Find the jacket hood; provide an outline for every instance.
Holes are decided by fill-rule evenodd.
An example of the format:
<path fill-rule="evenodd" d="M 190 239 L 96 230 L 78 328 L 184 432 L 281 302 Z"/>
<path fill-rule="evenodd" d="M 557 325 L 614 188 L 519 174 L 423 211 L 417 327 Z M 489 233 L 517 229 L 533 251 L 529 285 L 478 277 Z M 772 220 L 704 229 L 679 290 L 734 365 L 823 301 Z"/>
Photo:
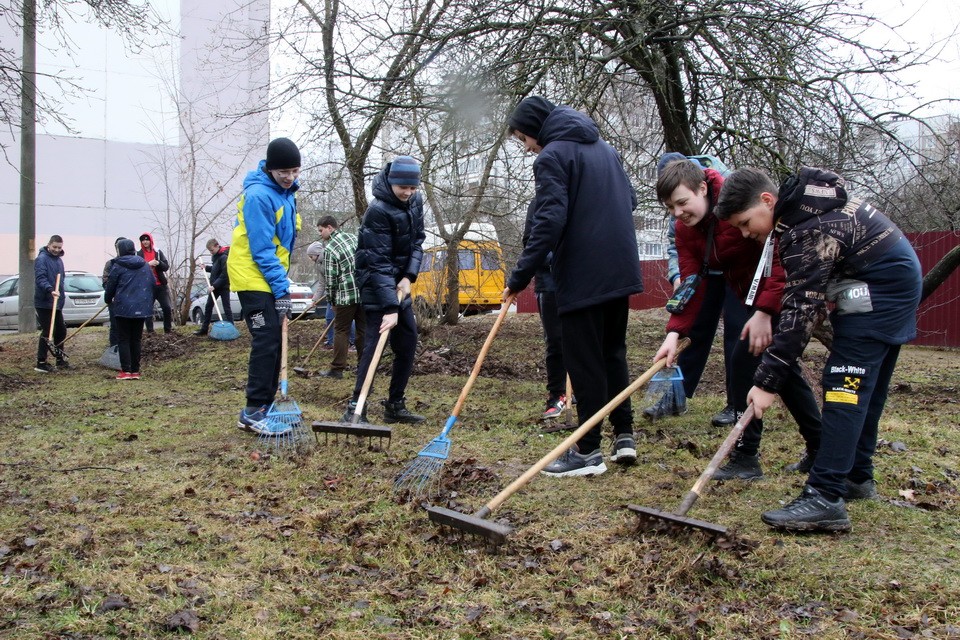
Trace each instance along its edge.
<path fill-rule="evenodd" d="M 299 178 L 294 182 L 290 189 L 285 189 L 278 184 L 270 175 L 266 170 L 266 160 L 260 160 L 257 170 L 248 172 L 243 182 L 244 189 L 257 185 L 261 185 L 269 188 L 275 191 L 279 194 L 293 193 L 299 189 Z"/>
<path fill-rule="evenodd" d="M 219 254 L 217 255 L 224 255 L 228 253 L 230 248 L 229 244 L 224 246 L 221 246 L 217 253 Z"/>
<path fill-rule="evenodd" d="M 145 236 L 149 238 L 151 246 L 150 250 L 155 252 L 157 249 L 155 241 L 151 233 L 149 232 L 143 232 L 137 237 L 139 238 Z M 142 242 L 141 244 L 141 250 L 143 247 Z"/>
<path fill-rule="evenodd" d="M 118 241 L 116 246 L 118 255 L 119 256 L 131 255 L 135 254 L 135 249 L 133 241 L 129 239 L 123 238 Z M 151 239 L 151 246 L 152 244 L 152 237 Z"/>
<path fill-rule="evenodd" d="M 556 108 L 549 114 L 544 122 L 538 142 L 541 147 L 545 147 L 548 143 L 561 140 L 582 143 L 592 143 L 599 140 L 599 130 L 595 122 L 587 115 L 568 107 L 561 106 Z"/>
<path fill-rule="evenodd" d="M 374 197 L 399 209 L 407 209 L 414 200 L 422 197 L 419 191 L 415 192 L 413 196 L 406 202 L 401 201 L 394 193 L 388 179 L 389 172 L 392 163 L 387 163 L 379 173 L 374 178 L 372 185 L 372 192 Z"/>
<path fill-rule="evenodd" d="M 820 168 L 802 167 L 797 174 L 788 176 L 780 186 L 774 212 L 775 221 L 791 226 L 812 216 L 818 216 L 835 209 L 842 208 L 848 201 L 844 178 L 835 173 Z"/>
<path fill-rule="evenodd" d="M 40 254 L 45 254 L 53 259 L 61 258 L 65 255 L 65 251 L 61 250 L 61 252 L 59 255 L 55 256 L 49 252 L 46 246 L 45 246 L 40 249 L 38 253 L 38 258 Z"/>
<path fill-rule="evenodd" d="M 133 254 L 123 254 L 114 259 L 114 264 L 118 265 L 131 270 L 136 270 L 141 268 L 147 263 L 143 257 Z"/>

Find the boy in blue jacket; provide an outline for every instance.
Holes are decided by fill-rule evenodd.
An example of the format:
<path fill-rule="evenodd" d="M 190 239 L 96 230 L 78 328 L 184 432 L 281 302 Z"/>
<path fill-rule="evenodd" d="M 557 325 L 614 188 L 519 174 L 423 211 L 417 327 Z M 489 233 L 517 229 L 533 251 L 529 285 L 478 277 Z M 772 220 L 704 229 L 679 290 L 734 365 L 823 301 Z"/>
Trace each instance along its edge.
<path fill-rule="evenodd" d="M 844 179 L 831 171 L 805 167 L 777 187 L 763 171 L 750 168 L 734 171 L 725 181 L 717 207 L 716 217 L 727 220 L 755 242 L 775 241 L 786 280 L 779 323 L 755 373 L 748 399 L 760 418 L 783 387 L 788 369 L 802 354 L 828 301 L 835 304 L 830 316 L 834 341 L 822 376 L 823 400 L 821 445 L 800 496 L 782 508 L 763 513 L 761 519 L 771 527 L 793 531 L 848 531 L 851 526 L 844 501 L 876 497 L 872 458 L 876 447 L 879 421 L 901 345 L 916 337 L 916 315 L 921 293 L 921 269 L 916 254 L 900 230 L 879 211 L 861 199 L 847 196 Z"/>
<path fill-rule="evenodd" d="M 155 279 L 154 273 L 149 264 L 143 257 L 136 255 L 133 241 L 122 237 L 117 242 L 118 257 L 114 259 L 105 288 L 105 301 L 111 308 L 111 322 L 116 323 L 118 353 L 122 369 L 116 376 L 116 380 L 139 380 L 141 376 L 140 365 L 142 346 L 142 337 L 146 319 L 151 317 L 153 310 Z"/>
<path fill-rule="evenodd" d="M 46 246 L 40 250 L 35 260 L 35 281 L 34 306 L 41 330 L 40 338 L 38 342 L 36 371 L 42 373 L 54 372 L 58 368 L 63 369 L 70 368 L 61 349 L 55 367 L 47 362 L 48 347 L 46 340 L 49 335 L 51 323 L 53 323 L 53 343 L 59 346 L 66 338 L 66 329 L 62 312 L 65 301 L 65 269 L 62 261 L 63 251 L 63 238 L 58 235 L 52 235 Z M 59 288 L 55 288 L 56 279 L 60 275 Z"/>
<path fill-rule="evenodd" d="M 295 239 L 301 225 L 294 195 L 298 189 L 301 158 L 298 147 L 288 138 L 276 138 L 268 144 L 265 160 L 261 160 L 256 170 L 249 172 L 244 180 L 244 191 L 239 202 L 227 264 L 229 282 L 237 292 L 251 339 L 245 407 L 240 413 L 237 425 L 240 429 L 262 433 L 267 410 L 277 394 L 281 356 L 282 319 L 289 316 L 291 305 L 288 276 Z"/>

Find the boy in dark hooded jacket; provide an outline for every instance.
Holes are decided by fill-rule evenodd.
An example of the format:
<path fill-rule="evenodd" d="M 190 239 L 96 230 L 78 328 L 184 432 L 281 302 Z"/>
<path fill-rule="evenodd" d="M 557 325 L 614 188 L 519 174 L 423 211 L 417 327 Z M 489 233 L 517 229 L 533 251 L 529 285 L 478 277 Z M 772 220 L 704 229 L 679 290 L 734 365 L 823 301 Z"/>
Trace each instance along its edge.
<path fill-rule="evenodd" d="M 643 291 L 638 249 L 632 214 L 637 198 L 616 151 L 600 138 L 598 128 L 591 118 L 569 107 L 555 105 L 541 97 L 533 95 L 520 102 L 509 119 L 509 130 L 528 152 L 538 154 L 533 166 L 536 187 L 528 239 L 503 292 L 504 299 L 525 289 L 552 250 L 551 274 L 555 277 L 557 309 L 561 324 L 563 358 L 578 400 L 578 414 L 581 425 L 628 385 L 625 341 L 629 296 Z M 601 431 L 600 423 L 573 447 L 541 473 L 556 477 L 596 475 L 607 471 L 600 451 Z M 615 437 L 612 459 L 621 464 L 633 463 L 636 456 L 629 399 L 609 414 Z"/>
<path fill-rule="evenodd" d="M 802 354 L 828 301 L 836 303 L 831 315 L 834 342 L 822 375 L 823 401 L 821 445 L 801 495 L 783 508 L 762 513 L 762 521 L 775 528 L 799 531 L 845 531 L 851 528 L 844 501 L 876 497 L 872 458 L 876 446 L 879 421 L 901 345 L 916 337 L 916 314 L 921 292 L 921 269 L 916 254 L 900 230 L 880 212 L 861 199 L 848 197 L 843 179 L 832 171 L 803 167 L 798 174 L 788 177 L 778 190 L 770 178 L 759 169 L 740 169 L 726 178 L 716 212 L 719 219 L 727 219 L 747 237 L 759 242 L 775 240 L 786 278 L 780 319 L 771 344 L 763 354 L 748 397 L 760 417 L 783 387 L 788 369 Z"/>
<path fill-rule="evenodd" d="M 227 268 L 227 262 L 230 246 L 221 246 L 215 238 L 210 238 L 206 244 L 206 248 L 211 254 L 212 261 L 210 267 L 208 267 L 210 284 L 208 290 L 202 324 L 195 334 L 201 336 L 207 335 L 214 311 L 215 299 L 219 298 L 222 307 L 221 311 L 223 320 L 232 323 L 234 319 L 230 299 L 230 286 Z"/>
<path fill-rule="evenodd" d="M 425 238 L 422 197 L 418 191 L 421 176 L 419 163 L 410 156 L 399 156 L 384 167 L 373 181 L 374 200 L 365 212 L 359 232 L 355 261 L 356 279 L 366 323 L 365 336 L 373 336 L 391 330 L 389 339 L 394 358 L 388 396 L 383 402 L 385 423 L 420 423 L 425 417 L 408 411 L 405 402 L 405 390 L 413 369 L 418 333 L 410 295 L 410 284 L 416 281 L 423 255 L 422 244 Z M 351 419 L 378 341 L 366 337 L 359 364 L 353 396 L 344 415 L 344 420 Z"/>
<path fill-rule="evenodd" d="M 114 246 L 116 255 L 105 262 L 102 274 L 102 283 L 105 289 L 109 276 L 116 259 L 119 255 L 119 245 L 120 241 L 126 239 L 123 237 L 118 237 L 115 241 Z M 108 311 L 111 315 L 111 320 L 109 324 L 108 342 L 110 347 L 114 347 L 118 344 L 117 333 L 117 323 L 112 320 L 112 316 L 113 312 L 111 304 L 108 304 Z"/>
<path fill-rule="evenodd" d="M 121 371 L 116 375 L 116 380 L 140 380 L 140 366 L 142 339 L 145 319 L 152 315 L 155 283 L 154 273 L 145 259 L 135 254 L 133 241 L 125 238 L 117 242 L 118 256 L 113 262 L 105 289 L 105 302 L 111 306 L 112 319 L 117 325 L 118 352 L 121 364 Z"/>
<path fill-rule="evenodd" d="M 43 373 L 53 372 L 57 369 L 47 362 L 47 353 L 49 348 L 46 341 L 52 322 L 53 326 L 53 343 L 59 346 L 66 338 L 66 328 L 62 312 L 65 301 L 65 270 L 62 259 L 63 251 L 63 241 L 61 236 L 53 235 L 46 246 L 40 250 L 35 261 L 35 279 L 34 306 L 41 330 L 40 338 L 38 342 L 36 371 Z M 61 349 L 56 366 L 60 368 L 70 368 Z M 55 290 L 56 278 L 60 275 L 59 288 Z"/>

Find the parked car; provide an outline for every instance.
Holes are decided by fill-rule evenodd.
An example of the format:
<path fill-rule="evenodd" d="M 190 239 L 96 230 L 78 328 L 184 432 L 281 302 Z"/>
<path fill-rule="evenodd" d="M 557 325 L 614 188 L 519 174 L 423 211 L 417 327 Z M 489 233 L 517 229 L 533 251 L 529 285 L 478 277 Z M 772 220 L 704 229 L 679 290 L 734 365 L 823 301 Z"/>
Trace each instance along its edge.
<path fill-rule="evenodd" d="M 308 308 L 311 302 L 313 294 L 311 287 L 305 284 L 291 282 L 290 289 L 292 304 L 292 313 L 295 317 Z M 192 322 L 198 325 L 202 323 L 204 311 L 208 295 L 205 283 L 201 283 L 199 286 L 195 286 L 191 295 L 195 295 L 190 307 L 189 316 Z M 243 317 L 242 310 L 237 292 L 231 290 L 230 297 L 231 309 L 237 321 Z M 217 321 L 216 311 L 214 311 L 212 320 Z M 305 318 L 313 316 L 308 314 Z"/>
<path fill-rule="evenodd" d="M 77 326 L 94 317 L 104 304 L 104 292 L 101 277 L 88 272 L 67 270 L 65 275 L 64 288 L 66 298 L 64 303 L 63 314 L 66 325 Z M 17 329 L 19 325 L 19 278 L 16 274 L 0 282 L 0 329 Z M 109 323 L 109 310 L 104 310 L 93 322 L 99 324 Z"/>

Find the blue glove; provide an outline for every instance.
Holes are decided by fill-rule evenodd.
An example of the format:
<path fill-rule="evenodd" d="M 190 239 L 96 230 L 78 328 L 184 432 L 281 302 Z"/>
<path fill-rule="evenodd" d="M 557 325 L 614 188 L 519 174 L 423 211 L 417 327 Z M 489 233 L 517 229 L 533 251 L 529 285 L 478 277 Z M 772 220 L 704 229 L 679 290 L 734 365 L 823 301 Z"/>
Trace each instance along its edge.
<path fill-rule="evenodd" d="M 292 303 L 290 295 L 287 294 L 279 298 L 275 299 L 275 308 L 278 315 L 281 318 L 285 316 L 289 318 L 291 313 Z"/>

